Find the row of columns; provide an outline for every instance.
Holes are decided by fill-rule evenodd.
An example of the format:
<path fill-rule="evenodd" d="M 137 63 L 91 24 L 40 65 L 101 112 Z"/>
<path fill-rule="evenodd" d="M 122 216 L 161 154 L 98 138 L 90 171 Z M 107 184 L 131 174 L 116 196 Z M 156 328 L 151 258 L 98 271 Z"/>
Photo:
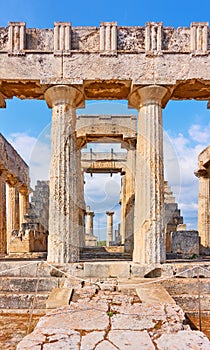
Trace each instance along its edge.
<path fill-rule="evenodd" d="M 28 207 L 29 199 L 28 200 L 29 190 L 22 186 L 15 181 L 11 180 L 7 181 L 7 172 L 3 170 L 0 173 L 0 234 L 0 253 L 3 254 L 9 253 L 10 239 L 11 235 L 14 230 L 20 230 L 21 225 L 24 221 L 24 217 L 26 213 Z M 8 182 L 8 199 L 7 201 L 6 185 Z"/>
<path fill-rule="evenodd" d="M 78 261 L 80 248 L 79 211 L 79 179 L 78 172 L 79 166 L 78 162 L 75 126 L 76 122 L 76 108 L 83 99 L 82 92 L 71 86 L 60 85 L 51 87 L 45 92 L 45 98 L 52 111 L 50 180 L 50 207 L 49 230 L 48 261 L 59 263 Z M 137 89 L 134 107 L 139 109 L 137 142 L 136 151 L 136 166 L 135 177 L 136 181 L 135 194 L 134 239 L 134 245 L 133 260 L 143 264 L 161 262 L 165 260 L 165 240 L 163 222 L 163 199 L 164 191 L 163 168 L 163 142 L 162 119 L 162 101 L 167 93 L 167 88 L 160 86 L 150 86 Z"/>

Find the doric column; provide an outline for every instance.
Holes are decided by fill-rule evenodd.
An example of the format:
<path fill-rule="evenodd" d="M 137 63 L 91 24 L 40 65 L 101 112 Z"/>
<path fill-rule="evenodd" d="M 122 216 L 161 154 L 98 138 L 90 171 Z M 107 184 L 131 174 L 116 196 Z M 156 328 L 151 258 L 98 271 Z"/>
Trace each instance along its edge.
<path fill-rule="evenodd" d="M 20 195 L 19 200 L 20 200 L 19 204 L 20 210 L 20 225 L 25 222 L 25 218 L 24 217 L 26 214 L 29 204 L 29 193 L 28 189 L 24 188 L 20 188 Z"/>
<path fill-rule="evenodd" d="M 125 240 L 127 239 L 132 240 L 134 228 L 133 226 L 134 222 L 134 207 L 135 187 L 135 183 L 136 153 L 135 146 L 134 144 L 130 144 L 127 155 L 126 170 L 126 201 L 125 222 Z"/>
<path fill-rule="evenodd" d="M 106 212 L 107 216 L 107 233 L 106 246 L 109 246 L 111 241 L 113 241 L 113 218 L 114 212 L 110 211 L 108 211 Z"/>
<path fill-rule="evenodd" d="M 199 184 L 198 205 L 198 230 L 200 238 L 200 242 L 202 246 L 206 248 L 210 248 L 210 175 L 207 170 L 208 169 L 199 169 L 195 174 L 199 179 Z"/>
<path fill-rule="evenodd" d="M 79 223 L 79 197 L 78 190 L 79 186 L 78 181 L 80 181 L 78 175 L 78 157 L 75 128 L 76 120 L 76 108 L 83 99 L 81 92 L 72 86 L 57 85 L 49 88 L 45 93 L 45 98 L 49 107 L 52 107 L 51 147 L 50 176 L 50 190 L 49 221 L 48 261 L 56 263 L 63 263 L 77 261 L 79 260 L 80 241 L 79 232 L 80 234 Z"/>
<path fill-rule="evenodd" d="M 78 201 L 79 209 L 79 226 L 80 248 L 81 248 L 85 246 L 85 210 L 84 191 L 84 176 L 81 167 L 81 150 L 79 147 L 77 152 L 78 164 L 78 184 L 79 202 Z"/>
<path fill-rule="evenodd" d="M 20 221 L 19 202 L 19 192 L 17 184 L 16 184 L 12 182 L 9 184 L 8 195 L 8 214 L 7 219 L 8 217 L 7 226 L 7 251 L 9 254 L 10 250 L 10 243 L 11 235 L 14 230 L 17 231 L 20 229 Z"/>
<path fill-rule="evenodd" d="M 163 221 L 164 213 L 164 175 L 163 152 L 162 110 L 162 100 L 167 93 L 167 89 L 163 87 L 154 85 L 138 89 L 136 96 L 136 106 L 139 110 L 138 123 L 138 129 L 136 153 L 136 179 L 135 202 L 134 227 L 134 244 L 133 261 L 138 262 L 143 264 L 158 263 L 165 261 L 166 256 L 165 249 L 165 237 Z"/>
<path fill-rule="evenodd" d="M 6 217 L 6 176 L 4 172 L 2 171 L 0 174 L 0 254 L 6 254 L 7 250 L 7 236 Z"/>
<path fill-rule="evenodd" d="M 90 211 L 90 207 L 87 207 L 86 216 L 87 216 L 86 227 L 86 234 L 89 235 L 93 236 L 93 219 L 95 215 L 93 211 Z"/>
<path fill-rule="evenodd" d="M 120 230 L 121 244 L 124 244 L 125 240 L 125 226 L 126 208 L 126 174 L 125 174 L 121 176 L 121 196 L 120 200 L 121 206 L 121 215 Z"/>

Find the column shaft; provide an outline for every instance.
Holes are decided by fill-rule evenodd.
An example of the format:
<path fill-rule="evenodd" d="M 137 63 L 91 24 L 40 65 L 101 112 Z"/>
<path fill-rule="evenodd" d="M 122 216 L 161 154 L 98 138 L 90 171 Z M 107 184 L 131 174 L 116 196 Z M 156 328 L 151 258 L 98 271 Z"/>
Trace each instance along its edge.
<path fill-rule="evenodd" d="M 106 212 L 107 216 L 107 234 L 106 245 L 108 246 L 111 244 L 109 243 L 113 241 L 113 218 L 114 212 Z"/>
<path fill-rule="evenodd" d="M 18 188 L 14 185 L 9 185 L 8 196 L 8 214 L 7 219 L 8 217 L 7 226 L 7 251 L 9 254 L 10 250 L 10 241 L 12 233 L 15 230 L 19 230 L 20 228 L 20 221 L 19 202 L 19 193 Z"/>
<path fill-rule="evenodd" d="M 201 245 L 207 248 L 210 248 L 210 178 L 208 177 L 200 176 L 199 179 L 199 186 L 198 207 L 198 230 L 201 241 L 200 240 Z"/>
<path fill-rule="evenodd" d="M 52 109 L 51 146 L 50 179 L 50 193 L 49 216 L 49 226 L 48 261 L 56 263 L 62 263 L 78 261 L 79 257 L 80 244 L 79 215 L 78 170 L 78 158 L 76 136 L 75 130 L 76 120 L 76 99 L 79 92 L 74 87 L 60 85 L 49 88 L 45 93 L 45 97 L 48 104 Z"/>
<path fill-rule="evenodd" d="M 136 153 L 135 148 L 131 147 L 128 151 L 127 157 L 126 172 L 126 201 L 125 222 L 125 238 L 127 238 L 131 239 L 131 236 L 133 236 L 134 228 L 133 223 L 134 225 L 134 207 L 135 187 L 135 174 L 136 160 L 135 162 Z"/>
<path fill-rule="evenodd" d="M 2 173 L 0 176 L 0 254 L 6 254 L 7 250 L 7 236 L 6 217 L 6 179 L 4 174 Z"/>
<path fill-rule="evenodd" d="M 28 192 L 20 192 L 20 225 L 25 222 L 25 218 L 24 217 L 26 214 L 28 208 L 29 202 L 29 197 Z"/>
<path fill-rule="evenodd" d="M 163 142 L 162 119 L 162 113 L 161 102 L 167 91 L 164 87 L 156 86 L 151 86 L 139 89 L 140 102 L 138 122 L 137 148 L 136 153 L 136 186 L 134 228 L 134 245 L 133 260 L 142 264 L 159 263 L 165 261 L 165 238 L 163 221 L 164 213 L 164 189 Z"/>
<path fill-rule="evenodd" d="M 121 244 L 124 244 L 125 240 L 125 232 L 126 228 L 125 226 L 126 208 L 126 187 L 127 177 L 126 179 L 127 173 L 126 175 L 122 175 L 121 182 L 121 217 L 120 228 Z"/>

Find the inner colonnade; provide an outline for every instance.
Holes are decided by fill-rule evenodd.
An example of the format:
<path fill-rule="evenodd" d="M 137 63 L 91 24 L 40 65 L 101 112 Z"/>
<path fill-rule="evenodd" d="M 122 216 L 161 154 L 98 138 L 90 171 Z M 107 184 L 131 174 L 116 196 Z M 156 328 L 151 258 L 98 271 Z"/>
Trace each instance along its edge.
<path fill-rule="evenodd" d="M 48 255 L 48 260 L 58 262 L 78 261 L 79 257 L 81 244 L 81 228 L 79 219 L 82 206 L 81 199 L 81 180 L 82 176 L 76 134 L 76 107 L 80 105 L 83 99 L 82 92 L 71 86 L 57 85 L 46 90 L 45 96 L 48 106 L 52 108 L 51 151 L 50 178 L 50 201 Z M 135 97 L 132 102 L 135 107 L 139 109 L 137 142 L 136 149 L 136 163 L 135 178 L 136 182 L 135 195 L 134 234 L 134 248 L 133 257 L 134 261 L 142 263 L 155 263 L 165 261 L 166 254 L 165 250 L 164 219 L 163 211 L 164 203 L 164 180 L 162 114 L 162 101 L 167 93 L 167 89 L 161 86 L 154 85 L 141 88 L 135 92 Z M 141 182 L 141 188 L 137 185 Z"/>
<path fill-rule="evenodd" d="M 21 229 L 21 223 L 24 222 L 24 217 L 27 211 L 30 191 L 29 174 L 29 170 L 28 166 L 5 138 L 0 133 L 0 254 L 5 254 L 10 252 L 10 246 L 11 234 L 14 234 Z"/>
<path fill-rule="evenodd" d="M 10 22 L 7 28 L 0 28 L 0 106 L 5 108 L 5 101 L 15 96 L 22 99 L 45 99 L 52 112 L 50 182 L 49 241 L 48 248 L 48 261 L 58 263 L 79 261 L 80 249 L 84 244 L 84 204 L 80 152 L 82 145 L 78 145 L 76 130 L 76 109 L 84 106 L 85 100 L 127 100 L 129 106 L 138 109 L 138 123 L 136 145 L 135 174 L 134 243 L 133 261 L 142 264 L 147 264 L 164 262 L 166 258 L 163 216 L 164 202 L 162 110 L 170 99 L 176 100 L 195 99 L 208 101 L 210 97 L 210 64 L 209 60 L 210 46 L 210 32 L 207 22 L 192 22 L 189 28 L 180 28 L 164 27 L 162 23 L 148 23 L 143 27 L 129 27 L 117 26 L 116 22 L 102 22 L 99 27 L 72 27 L 70 22 L 55 22 L 53 29 L 26 28 L 25 22 Z"/>

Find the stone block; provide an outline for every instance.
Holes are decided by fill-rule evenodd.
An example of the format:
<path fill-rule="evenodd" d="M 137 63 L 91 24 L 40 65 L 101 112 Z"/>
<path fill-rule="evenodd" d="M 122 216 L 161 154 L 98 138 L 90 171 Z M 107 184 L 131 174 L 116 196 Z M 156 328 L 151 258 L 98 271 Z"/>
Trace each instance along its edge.
<path fill-rule="evenodd" d="M 68 305 L 69 305 L 71 296 L 73 290 L 70 288 L 53 288 L 46 302 L 46 309 L 53 309 Z"/>
<path fill-rule="evenodd" d="M 85 262 L 84 265 L 84 275 L 87 277 L 91 277 L 106 278 L 110 277 L 125 278 L 129 278 L 130 274 L 130 263 L 128 262 L 99 262 L 95 263 L 89 262 Z"/>
<path fill-rule="evenodd" d="M 175 303 L 174 299 L 170 296 L 166 289 L 161 285 L 157 283 L 153 283 L 155 284 L 145 284 L 141 286 L 141 285 L 137 288 L 136 289 L 137 294 L 142 302 L 145 302 L 149 304 L 160 304 L 162 303 L 175 304 Z"/>
<path fill-rule="evenodd" d="M 184 256 L 199 255 L 199 240 L 198 231 L 190 230 L 192 231 L 181 231 L 171 232 L 171 252 L 176 254 L 179 253 L 183 255 Z"/>

